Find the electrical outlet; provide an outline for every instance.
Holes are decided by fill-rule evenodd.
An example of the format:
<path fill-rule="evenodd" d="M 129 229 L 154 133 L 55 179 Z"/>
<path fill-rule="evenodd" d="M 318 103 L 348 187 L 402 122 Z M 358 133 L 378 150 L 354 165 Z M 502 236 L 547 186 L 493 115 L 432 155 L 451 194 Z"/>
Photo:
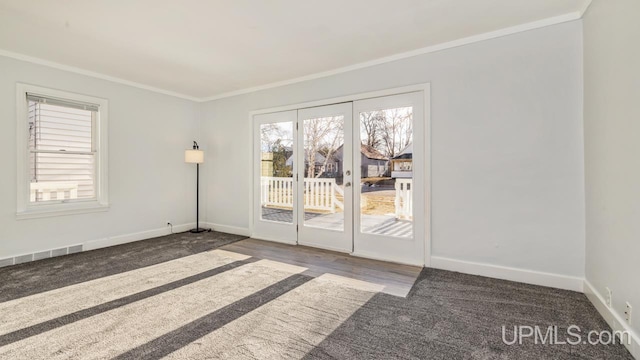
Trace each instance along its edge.
<path fill-rule="evenodd" d="M 606 298 L 605 299 L 607 307 L 611 308 L 612 304 L 612 290 L 607 287 L 605 287 L 606 291 L 606 295 L 605 293 Z"/>
<path fill-rule="evenodd" d="M 625 317 L 625 321 L 629 324 L 631 323 L 632 307 L 629 303 L 630 302 L 626 302 Z"/>

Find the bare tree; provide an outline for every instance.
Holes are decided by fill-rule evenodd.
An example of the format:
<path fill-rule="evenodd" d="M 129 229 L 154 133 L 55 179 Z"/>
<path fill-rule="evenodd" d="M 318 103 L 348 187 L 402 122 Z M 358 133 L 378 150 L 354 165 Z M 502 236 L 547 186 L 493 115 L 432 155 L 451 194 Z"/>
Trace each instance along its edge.
<path fill-rule="evenodd" d="M 266 170 L 269 176 L 284 177 L 291 176 L 292 167 L 287 164 L 287 158 L 292 153 L 293 137 L 293 124 L 284 122 L 282 123 L 274 123 L 262 124 L 260 128 L 262 160 L 263 172 Z"/>
<path fill-rule="evenodd" d="M 408 108 L 396 108 L 396 109 L 383 110 L 384 119 L 383 124 L 378 131 L 381 133 L 381 146 L 385 155 L 391 158 L 397 155 L 413 141 L 413 126 L 412 111 Z"/>
<path fill-rule="evenodd" d="M 286 147 L 291 147 L 293 143 L 293 129 L 291 123 L 270 123 L 266 124 L 262 124 L 260 127 L 261 135 L 261 145 L 262 151 L 270 151 L 276 143 L 281 144 Z"/>
<path fill-rule="evenodd" d="M 384 123 L 384 113 L 381 111 L 372 111 L 368 112 L 360 112 L 360 120 L 363 143 L 374 148 L 378 148 L 380 145 L 382 140 L 381 137 L 381 128 Z"/>
<path fill-rule="evenodd" d="M 325 168 L 339 146 L 343 142 L 344 116 L 329 117 L 304 120 L 303 126 L 304 136 L 304 147 L 307 167 L 307 178 L 313 178 L 318 177 L 323 174 L 321 170 L 316 173 L 316 158 L 323 148 L 325 153 L 322 167 Z"/>

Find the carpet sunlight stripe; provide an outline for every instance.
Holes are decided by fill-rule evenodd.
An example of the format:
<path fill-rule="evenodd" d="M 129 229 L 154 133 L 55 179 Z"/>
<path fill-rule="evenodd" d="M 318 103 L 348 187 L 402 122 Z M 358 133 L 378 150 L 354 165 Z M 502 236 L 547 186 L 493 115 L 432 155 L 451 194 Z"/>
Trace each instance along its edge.
<path fill-rule="evenodd" d="M 306 275 L 296 274 L 289 277 L 240 300 L 211 313 L 142 345 L 117 356 L 112 360 L 153 360 L 161 358 L 177 350 L 182 348 L 204 336 L 258 308 L 314 278 Z"/>
<path fill-rule="evenodd" d="M 193 255 L 146 267 L 101 278 L 9 301 L 0 304 L 0 335 L 5 334 L 50 320 L 133 294 L 153 288 L 239 260 L 246 259 L 250 257 L 243 255 L 221 250 L 214 250 Z"/>
<path fill-rule="evenodd" d="M 5 334 L 0 336 L 0 347 L 4 346 L 13 342 L 19 341 L 62 326 L 121 307 L 162 293 L 168 291 L 190 284 L 252 262 L 257 261 L 257 259 L 251 258 L 246 260 L 237 261 L 200 273 L 157 287 L 140 292 L 104 303 L 68 314 Z"/>
<path fill-rule="evenodd" d="M 382 290 L 381 286 L 331 275 L 323 275 L 310 281 L 188 345 L 168 355 L 166 359 L 202 359 L 219 358 L 238 359 L 301 358 L 327 337 L 371 298 L 376 292 Z"/>
<path fill-rule="evenodd" d="M 261 261 L 245 265 L 179 288 L 64 326 L 55 329 L 0 348 L 0 358 L 85 359 L 109 358 L 134 348 L 216 310 L 228 305 L 296 273 L 306 270 L 305 268 L 291 267 L 286 271 L 274 266 L 271 262 Z"/>

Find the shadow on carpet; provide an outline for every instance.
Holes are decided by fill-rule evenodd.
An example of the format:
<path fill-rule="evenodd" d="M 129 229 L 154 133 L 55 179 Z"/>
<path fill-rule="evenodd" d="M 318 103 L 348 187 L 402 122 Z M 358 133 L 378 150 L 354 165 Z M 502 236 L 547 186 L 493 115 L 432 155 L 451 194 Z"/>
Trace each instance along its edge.
<path fill-rule="evenodd" d="M 509 342 L 514 339 L 514 326 L 539 326 L 544 336 L 549 326 L 557 326 L 557 340 L 576 339 L 567 335 L 568 326 L 575 325 L 579 327 L 584 341 L 589 331 L 611 330 L 584 294 L 575 292 L 426 268 L 422 272 L 407 299 L 378 293 L 322 342 L 306 355 L 306 359 L 524 359 L 634 359 L 623 345 L 557 344 L 535 344 L 533 338 L 525 338 L 522 344 L 507 345 L 503 340 L 502 326 L 505 326 L 505 339 Z"/>
<path fill-rule="evenodd" d="M 185 232 L 89 251 L 31 262 L 12 266 L 0 269 L 0 302 L 6 301 L 104 277 L 172 260 L 217 248 L 246 238 L 248 237 L 212 231 L 204 233 L 196 234 Z"/>

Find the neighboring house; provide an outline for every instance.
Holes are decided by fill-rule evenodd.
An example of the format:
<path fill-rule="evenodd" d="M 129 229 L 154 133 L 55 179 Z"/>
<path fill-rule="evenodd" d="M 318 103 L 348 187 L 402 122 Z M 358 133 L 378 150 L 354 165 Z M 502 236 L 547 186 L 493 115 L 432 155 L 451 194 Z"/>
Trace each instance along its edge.
<path fill-rule="evenodd" d="M 399 154 L 391 159 L 391 178 L 412 178 L 413 174 L 412 167 L 412 144 L 409 144 L 406 148 L 402 150 Z"/>
<path fill-rule="evenodd" d="M 93 113 L 89 110 L 55 104 L 50 104 L 29 99 L 28 104 L 30 192 L 30 202 L 36 202 L 54 200 L 89 199 L 95 197 L 95 155 L 92 143 L 93 139 L 92 132 Z"/>
<path fill-rule="evenodd" d="M 314 174 L 318 177 L 324 178 L 331 177 L 336 177 L 341 170 L 341 160 L 340 162 L 334 154 L 327 162 L 327 158 L 320 153 L 316 152 L 314 159 Z M 308 153 L 305 149 L 305 166 L 304 173 L 306 178 L 309 171 Z M 288 166 L 293 166 L 293 154 L 287 159 L 286 164 Z"/>
<path fill-rule="evenodd" d="M 362 178 L 373 177 L 381 177 L 388 176 L 389 172 L 389 159 L 372 147 L 367 145 L 362 144 L 360 153 L 361 175 Z M 333 177 L 337 178 L 339 183 L 342 178 L 343 168 L 343 146 L 340 146 L 327 162 L 326 157 L 319 153 L 315 153 L 315 175 L 322 178 Z M 305 177 L 308 172 L 309 165 L 307 152 L 305 155 Z M 287 159 L 286 166 L 293 166 L 293 155 Z"/>
<path fill-rule="evenodd" d="M 376 177 L 381 177 L 388 176 L 389 172 L 389 159 L 386 157 L 373 147 L 365 144 L 361 144 L 360 154 L 361 174 L 361 178 Z M 339 164 L 342 164 L 343 152 L 343 147 L 341 146 L 336 151 L 335 157 L 339 160 Z M 340 167 L 339 171 L 342 172 L 342 168 Z"/>

